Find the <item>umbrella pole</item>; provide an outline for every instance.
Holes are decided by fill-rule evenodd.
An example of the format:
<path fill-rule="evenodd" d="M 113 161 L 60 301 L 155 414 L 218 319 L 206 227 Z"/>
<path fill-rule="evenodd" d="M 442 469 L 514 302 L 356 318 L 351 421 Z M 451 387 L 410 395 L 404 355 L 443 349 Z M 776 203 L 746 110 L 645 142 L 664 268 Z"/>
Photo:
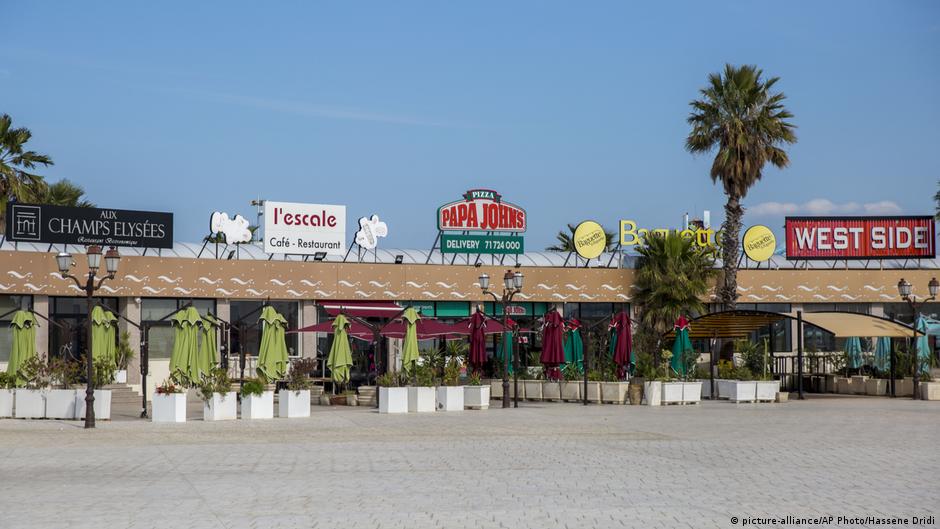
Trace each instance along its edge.
<path fill-rule="evenodd" d="M 799 400 L 804 400 L 803 383 L 803 369 L 804 365 L 803 350 L 803 329 L 802 310 L 797 311 L 798 348 L 798 354 L 797 358 L 798 368 L 798 378 L 797 383 Z"/>
<path fill-rule="evenodd" d="M 511 343 L 512 347 L 509 353 L 511 355 L 514 368 L 513 371 L 513 407 L 518 409 L 518 377 L 519 365 L 518 361 L 519 349 L 518 330 L 512 334 Z"/>
<path fill-rule="evenodd" d="M 582 395 L 583 399 L 583 405 L 588 406 L 588 352 L 590 352 L 590 339 L 583 344 L 582 353 L 583 383 L 583 391 Z M 573 337 L 572 339 L 572 345 L 573 343 Z M 572 359 L 576 362 L 576 359 Z M 573 344 L 572 349 L 573 351 Z"/>

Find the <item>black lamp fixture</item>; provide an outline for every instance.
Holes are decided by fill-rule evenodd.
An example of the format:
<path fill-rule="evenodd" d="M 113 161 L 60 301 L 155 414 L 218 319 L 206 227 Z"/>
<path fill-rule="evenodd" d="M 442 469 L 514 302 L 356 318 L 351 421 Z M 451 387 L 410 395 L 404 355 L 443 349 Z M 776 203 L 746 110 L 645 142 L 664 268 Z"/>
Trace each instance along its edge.
<path fill-rule="evenodd" d="M 503 290 L 501 296 L 495 293 L 490 291 L 490 276 L 485 272 L 481 273 L 478 279 L 480 287 L 484 295 L 489 295 L 494 299 L 494 303 L 502 305 L 503 321 L 504 327 L 508 329 L 509 325 L 508 306 L 515 295 L 521 292 L 523 286 L 524 278 L 523 274 L 519 271 L 514 272 L 508 269 L 503 276 Z M 504 357 L 502 382 L 503 390 L 503 408 L 510 408 L 509 375 L 509 354 Z M 515 403 L 518 408 L 518 398 Z"/>
<path fill-rule="evenodd" d="M 897 285 L 899 296 L 911 306 L 912 316 L 914 318 L 915 328 L 913 334 L 915 341 L 917 339 L 916 320 L 918 313 L 924 304 L 937 298 L 940 282 L 934 277 L 928 283 L 928 289 L 929 297 L 917 301 L 917 297 L 913 292 L 913 287 L 911 283 L 902 277 Z M 912 399 L 916 400 L 919 399 L 919 376 L 921 369 L 920 363 L 917 358 L 916 350 L 912 356 L 916 359 L 913 363 L 913 392 Z M 893 386 L 892 384 L 892 397 L 893 395 Z M 894 368 L 892 363 L 892 373 Z"/>
<path fill-rule="evenodd" d="M 317 261 L 323 261 L 326 257 L 327 253 L 322 251 L 320 252 L 315 252 L 314 255 L 314 260 Z"/>

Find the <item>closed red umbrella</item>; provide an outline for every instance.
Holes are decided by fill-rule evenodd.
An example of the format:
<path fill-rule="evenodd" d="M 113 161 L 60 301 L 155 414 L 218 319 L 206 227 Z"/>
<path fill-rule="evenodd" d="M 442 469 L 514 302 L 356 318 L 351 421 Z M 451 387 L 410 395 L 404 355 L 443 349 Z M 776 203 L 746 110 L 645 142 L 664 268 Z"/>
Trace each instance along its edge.
<path fill-rule="evenodd" d="M 471 316 L 469 323 L 470 346 L 468 362 L 473 370 L 480 370 L 486 361 L 486 349 L 485 336 L 487 327 L 493 322 L 487 320 L 486 316 L 482 312 L 478 311 Z"/>
<path fill-rule="evenodd" d="M 563 335 L 564 331 L 564 322 L 557 310 L 551 310 L 544 315 L 542 330 L 543 334 L 542 341 L 542 352 L 540 357 L 540 361 L 545 367 L 546 379 L 559 380 L 561 377 L 558 366 L 564 363 Z"/>
<path fill-rule="evenodd" d="M 631 322 L 629 316 L 626 311 L 622 311 L 613 316 L 610 326 L 611 330 L 616 332 L 616 341 L 614 345 L 614 354 L 613 358 L 614 362 L 617 366 L 617 372 L 618 378 L 623 379 L 626 377 L 627 369 L 631 362 L 632 348 L 632 339 Z"/>

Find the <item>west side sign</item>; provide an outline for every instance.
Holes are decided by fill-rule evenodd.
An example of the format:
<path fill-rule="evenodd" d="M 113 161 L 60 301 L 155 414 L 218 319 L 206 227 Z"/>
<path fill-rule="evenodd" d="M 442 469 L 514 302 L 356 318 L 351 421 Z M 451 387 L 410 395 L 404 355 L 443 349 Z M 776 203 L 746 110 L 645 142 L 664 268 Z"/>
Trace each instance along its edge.
<path fill-rule="evenodd" d="M 936 253 L 936 236 L 934 219 L 929 216 L 894 216 L 890 217 L 785 217 L 786 251 L 788 260 L 831 259 L 935 258 Z"/>

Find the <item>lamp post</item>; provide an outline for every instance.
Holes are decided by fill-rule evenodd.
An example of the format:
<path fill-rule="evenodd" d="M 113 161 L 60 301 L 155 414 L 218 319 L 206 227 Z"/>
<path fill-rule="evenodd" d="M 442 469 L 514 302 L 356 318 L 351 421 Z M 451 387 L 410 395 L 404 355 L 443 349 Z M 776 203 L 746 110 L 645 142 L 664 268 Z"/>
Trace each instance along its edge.
<path fill-rule="evenodd" d="M 508 306 L 511 302 L 513 297 L 521 291 L 523 286 L 523 275 L 520 271 L 514 272 L 507 270 L 503 277 L 504 281 L 502 295 L 489 291 L 490 281 L 488 274 L 482 273 L 479 278 L 479 283 L 483 293 L 492 296 L 495 302 L 502 305 L 503 311 L 503 320 L 504 328 L 508 330 Z M 505 354 L 506 348 L 504 343 L 503 374 L 502 378 L 503 398 L 502 408 L 510 408 L 509 374 L 508 372 L 509 366 L 509 355 Z M 519 353 L 514 350 L 514 355 Z"/>
<path fill-rule="evenodd" d="M 93 301 L 94 293 L 100 289 L 105 280 L 114 279 L 121 256 L 113 246 L 104 255 L 105 264 L 107 275 L 102 277 L 96 282 L 96 276 L 101 264 L 102 250 L 100 246 L 93 245 L 86 248 L 88 268 L 87 276 L 83 280 L 68 273 L 73 264 L 72 255 L 66 252 L 58 253 L 56 257 L 57 264 L 61 277 L 71 279 L 85 294 L 87 307 L 86 346 L 86 374 L 87 380 L 85 401 L 86 405 L 85 428 L 95 428 L 94 399 L 94 368 L 92 350 L 92 319 Z"/>
<path fill-rule="evenodd" d="M 919 399 L 919 374 L 920 368 L 917 356 L 916 345 L 917 334 L 916 325 L 916 321 L 917 313 L 924 304 L 935 299 L 940 289 L 940 283 L 936 278 L 932 278 L 928 284 L 928 289 L 930 296 L 919 301 L 912 291 L 912 284 L 903 278 L 897 284 L 899 296 L 911 306 L 914 329 L 913 335 L 914 341 L 914 350 L 912 351 L 913 379 L 913 392 L 912 399 L 915 400 Z"/>

